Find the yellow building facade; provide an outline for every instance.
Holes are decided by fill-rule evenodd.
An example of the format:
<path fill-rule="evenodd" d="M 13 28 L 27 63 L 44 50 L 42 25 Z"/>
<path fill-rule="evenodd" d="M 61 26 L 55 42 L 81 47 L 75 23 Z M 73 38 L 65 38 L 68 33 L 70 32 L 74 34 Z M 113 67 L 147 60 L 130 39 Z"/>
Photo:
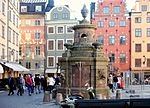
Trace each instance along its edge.
<path fill-rule="evenodd" d="M 137 78 L 139 81 L 143 81 L 144 79 L 145 78 L 150 76 L 150 1 L 148 0 L 136 0 L 135 7 L 132 9 L 131 14 L 131 69 L 134 74 L 133 73 L 133 77 Z"/>
<path fill-rule="evenodd" d="M 0 62 L 18 62 L 19 60 L 19 56 L 18 58 L 19 52 L 19 42 L 18 44 L 19 36 L 19 0 L 0 0 L 0 5 L 1 3 L 0 8 Z M 7 73 L 1 72 L 0 73 L 0 79 L 7 77 L 9 75 L 4 75 Z"/>

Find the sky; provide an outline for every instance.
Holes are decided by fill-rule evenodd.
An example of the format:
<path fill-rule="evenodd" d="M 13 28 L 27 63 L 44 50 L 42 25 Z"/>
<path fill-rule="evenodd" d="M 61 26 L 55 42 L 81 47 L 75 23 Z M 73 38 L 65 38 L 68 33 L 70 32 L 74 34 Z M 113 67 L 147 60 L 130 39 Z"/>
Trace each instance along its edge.
<path fill-rule="evenodd" d="M 82 20 L 83 19 L 81 14 L 81 10 L 84 4 L 85 4 L 88 9 L 90 12 L 90 3 L 92 2 L 96 2 L 96 4 L 98 0 L 54 0 L 55 6 L 69 5 L 69 7 L 71 11 L 73 14 L 71 14 L 79 20 Z M 127 2 L 127 6 L 129 7 L 127 7 L 130 11 L 131 9 L 134 5 L 135 4 L 135 0 L 126 0 Z M 89 11 L 88 16 L 88 20 L 89 19 L 90 13 Z"/>

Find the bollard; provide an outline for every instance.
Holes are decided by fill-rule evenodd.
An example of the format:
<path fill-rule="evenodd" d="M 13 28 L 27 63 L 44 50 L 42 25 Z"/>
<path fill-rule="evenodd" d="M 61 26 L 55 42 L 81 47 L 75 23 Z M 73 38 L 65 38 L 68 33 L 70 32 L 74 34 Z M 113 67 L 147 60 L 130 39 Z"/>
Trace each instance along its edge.
<path fill-rule="evenodd" d="M 44 103 L 49 102 L 50 102 L 50 91 L 45 91 L 44 94 L 43 102 L 46 102 Z"/>
<path fill-rule="evenodd" d="M 122 97 L 122 90 L 121 89 L 117 89 L 116 92 L 116 99 L 121 99 Z"/>
<path fill-rule="evenodd" d="M 56 104 L 60 104 L 61 102 L 62 100 L 63 102 L 63 97 L 61 93 L 57 93 L 56 98 Z"/>

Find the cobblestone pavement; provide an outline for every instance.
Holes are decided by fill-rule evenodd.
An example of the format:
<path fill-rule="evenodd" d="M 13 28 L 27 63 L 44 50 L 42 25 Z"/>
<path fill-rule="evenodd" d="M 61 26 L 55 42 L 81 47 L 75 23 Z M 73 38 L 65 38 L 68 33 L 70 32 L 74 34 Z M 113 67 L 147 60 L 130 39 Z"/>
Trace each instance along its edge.
<path fill-rule="evenodd" d="M 32 94 L 32 96 L 28 96 L 27 92 L 26 94 L 25 92 L 23 96 L 17 96 L 16 91 L 14 95 L 8 96 L 8 94 L 7 96 L 8 92 L 0 92 L 0 108 L 60 108 L 60 106 L 55 104 L 55 100 L 53 100 L 49 103 L 44 104 L 42 101 L 43 99 L 43 93 L 39 94 Z"/>

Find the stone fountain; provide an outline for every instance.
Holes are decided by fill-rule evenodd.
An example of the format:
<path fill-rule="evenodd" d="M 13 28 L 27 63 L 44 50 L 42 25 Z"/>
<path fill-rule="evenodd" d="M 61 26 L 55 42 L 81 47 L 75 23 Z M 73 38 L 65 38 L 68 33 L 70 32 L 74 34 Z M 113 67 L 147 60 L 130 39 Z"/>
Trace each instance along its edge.
<path fill-rule="evenodd" d="M 61 74 L 63 74 L 65 79 L 64 78 L 64 82 L 62 82 L 62 88 L 61 92 L 65 92 L 63 93 L 67 95 L 66 96 L 73 94 L 78 94 L 82 95 L 86 98 L 89 98 L 87 90 L 87 86 L 89 87 L 93 87 L 94 91 L 94 92 L 96 95 L 100 94 L 103 96 L 108 97 L 109 93 L 108 94 L 107 79 L 107 68 L 108 62 L 104 55 L 101 51 L 102 48 L 100 44 L 96 42 L 95 32 L 96 28 L 95 26 L 89 23 L 86 19 L 88 11 L 85 5 L 84 5 L 82 10 L 81 11 L 83 18 L 79 25 L 74 26 L 73 29 L 75 31 L 74 36 L 74 43 L 72 44 L 67 43 L 63 45 L 67 48 L 66 50 L 63 54 L 61 59 L 59 59 L 59 64 L 61 68 Z"/>

